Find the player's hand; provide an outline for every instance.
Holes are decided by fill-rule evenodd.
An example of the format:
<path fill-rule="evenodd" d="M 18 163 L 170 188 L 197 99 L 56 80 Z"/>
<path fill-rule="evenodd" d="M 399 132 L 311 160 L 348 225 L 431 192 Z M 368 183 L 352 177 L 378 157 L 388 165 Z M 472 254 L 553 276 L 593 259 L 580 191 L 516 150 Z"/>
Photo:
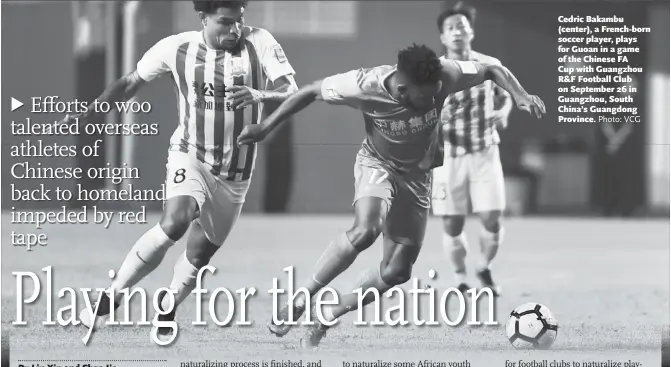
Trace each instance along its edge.
<path fill-rule="evenodd" d="M 236 109 L 241 109 L 249 105 L 261 102 L 262 96 L 261 92 L 247 86 L 241 86 L 235 85 L 233 86 L 227 86 L 225 90 L 228 99 L 232 100 L 232 108 L 238 110 Z M 230 95 L 227 93 L 231 93 Z"/>
<path fill-rule="evenodd" d="M 531 95 L 526 94 L 517 100 L 516 102 L 519 109 L 527 112 L 540 118 L 546 113 L 546 109 L 544 103 L 539 96 Z"/>
<path fill-rule="evenodd" d="M 254 124 L 245 126 L 242 131 L 239 135 L 237 141 L 237 145 L 250 145 L 257 142 L 264 140 L 268 133 L 264 127 L 260 124 Z"/>

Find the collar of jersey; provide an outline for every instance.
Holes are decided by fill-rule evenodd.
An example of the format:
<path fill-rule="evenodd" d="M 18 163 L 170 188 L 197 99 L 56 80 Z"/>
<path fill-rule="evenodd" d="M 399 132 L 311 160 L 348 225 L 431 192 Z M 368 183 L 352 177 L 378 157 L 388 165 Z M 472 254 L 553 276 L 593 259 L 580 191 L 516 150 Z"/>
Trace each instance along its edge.
<path fill-rule="evenodd" d="M 473 50 L 471 50 L 470 56 L 468 60 L 463 60 L 466 61 L 477 61 L 480 59 L 477 57 L 477 53 Z M 444 60 L 455 60 L 453 59 L 448 59 L 446 55 L 442 55 L 440 58 Z"/>

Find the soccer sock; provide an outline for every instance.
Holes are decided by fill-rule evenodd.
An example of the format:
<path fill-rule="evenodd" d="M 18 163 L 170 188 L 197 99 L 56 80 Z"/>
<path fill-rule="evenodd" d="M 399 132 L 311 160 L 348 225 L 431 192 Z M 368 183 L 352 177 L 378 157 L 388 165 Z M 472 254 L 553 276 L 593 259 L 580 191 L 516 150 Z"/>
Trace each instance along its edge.
<path fill-rule="evenodd" d="M 308 283 L 310 284 L 306 287 L 311 295 L 315 294 L 322 288 L 327 285 L 354 262 L 359 253 L 351 243 L 347 237 L 346 233 L 342 233 L 332 242 L 331 242 L 317 262 L 312 278 Z M 306 302 L 305 298 L 301 293 L 294 302 L 298 306 L 304 306 Z"/>
<path fill-rule="evenodd" d="M 135 244 L 124 260 L 111 286 L 115 293 L 115 301 L 120 298 L 120 291 L 133 286 L 158 267 L 167 251 L 174 243 L 165 233 L 158 223 L 143 235 Z"/>
<path fill-rule="evenodd" d="M 481 271 L 489 268 L 492 261 L 495 257 L 498 251 L 498 249 L 503 240 L 504 234 L 504 228 L 500 227 L 499 231 L 496 233 L 489 232 L 486 228 L 482 227 L 480 235 L 480 239 L 481 257 L 478 266 L 478 270 Z"/>
<path fill-rule="evenodd" d="M 196 279 L 199 269 L 192 265 L 186 256 L 186 250 L 178 259 L 175 264 L 174 269 L 173 278 L 170 284 L 169 288 L 176 293 L 174 296 L 174 309 L 186 299 L 196 286 Z M 164 297 L 161 304 L 162 309 L 167 310 L 170 306 L 168 297 Z"/>
<path fill-rule="evenodd" d="M 361 303 L 362 307 L 367 305 L 376 300 L 375 299 L 373 292 L 368 290 L 372 288 L 377 290 L 380 296 L 393 287 L 393 286 L 386 283 L 381 276 L 379 266 L 368 270 L 364 272 L 358 286 L 355 289 L 361 288 L 361 294 L 365 294 L 365 296 Z M 328 322 L 333 321 L 345 314 L 358 308 L 359 304 L 359 294 L 352 292 L 343 296 L 341 302 L 337 305 L 324 307 L 323 316 Z"/>
<path fill-rule="evenodd" d="M 445 252 L 452 264 L 455 274 L 455 279 L 458 285 L 466 283 L 466 266 L 465 262 L 468 246 L 466 236 L 463 232 L 454 238 L 447 233 L 443 233 L 443 247 Z"/>

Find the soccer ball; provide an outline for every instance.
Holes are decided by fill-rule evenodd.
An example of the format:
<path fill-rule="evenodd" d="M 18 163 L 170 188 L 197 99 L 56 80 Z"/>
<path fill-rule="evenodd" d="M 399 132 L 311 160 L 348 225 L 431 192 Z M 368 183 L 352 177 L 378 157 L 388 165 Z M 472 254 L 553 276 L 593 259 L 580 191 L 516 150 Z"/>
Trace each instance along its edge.
<path fill-rule="evenodd" d="M 549 349 L 556 339 L 558 326 L 557 321 L 547 307 L 541 304 L 532 302 L 523 304 L 512 311 L 506 326 L 506 332 L 509 342 L 517 349 Z"/>

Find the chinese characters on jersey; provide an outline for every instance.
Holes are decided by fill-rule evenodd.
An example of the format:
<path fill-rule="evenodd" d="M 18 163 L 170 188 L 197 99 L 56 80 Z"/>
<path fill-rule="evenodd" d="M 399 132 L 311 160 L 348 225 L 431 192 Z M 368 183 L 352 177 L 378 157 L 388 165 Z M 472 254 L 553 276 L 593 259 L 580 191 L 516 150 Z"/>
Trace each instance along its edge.
<path fill-rule="evenodd" d="M 216 99 L 225 98 L 226 96 L 226 86 L 222 84 L 215 87 L 212 83 L 198 82 L 193 81 L 192 85 L 193 91 L 196 96 L 194 103 L 194 107 L 202 109 L 222 111 L 233 111 L 232 105 L 230 99 L 223 102 L 217 102 Z M 216 100 L 206 100 L 206 97 L 214 98 Z"/>

